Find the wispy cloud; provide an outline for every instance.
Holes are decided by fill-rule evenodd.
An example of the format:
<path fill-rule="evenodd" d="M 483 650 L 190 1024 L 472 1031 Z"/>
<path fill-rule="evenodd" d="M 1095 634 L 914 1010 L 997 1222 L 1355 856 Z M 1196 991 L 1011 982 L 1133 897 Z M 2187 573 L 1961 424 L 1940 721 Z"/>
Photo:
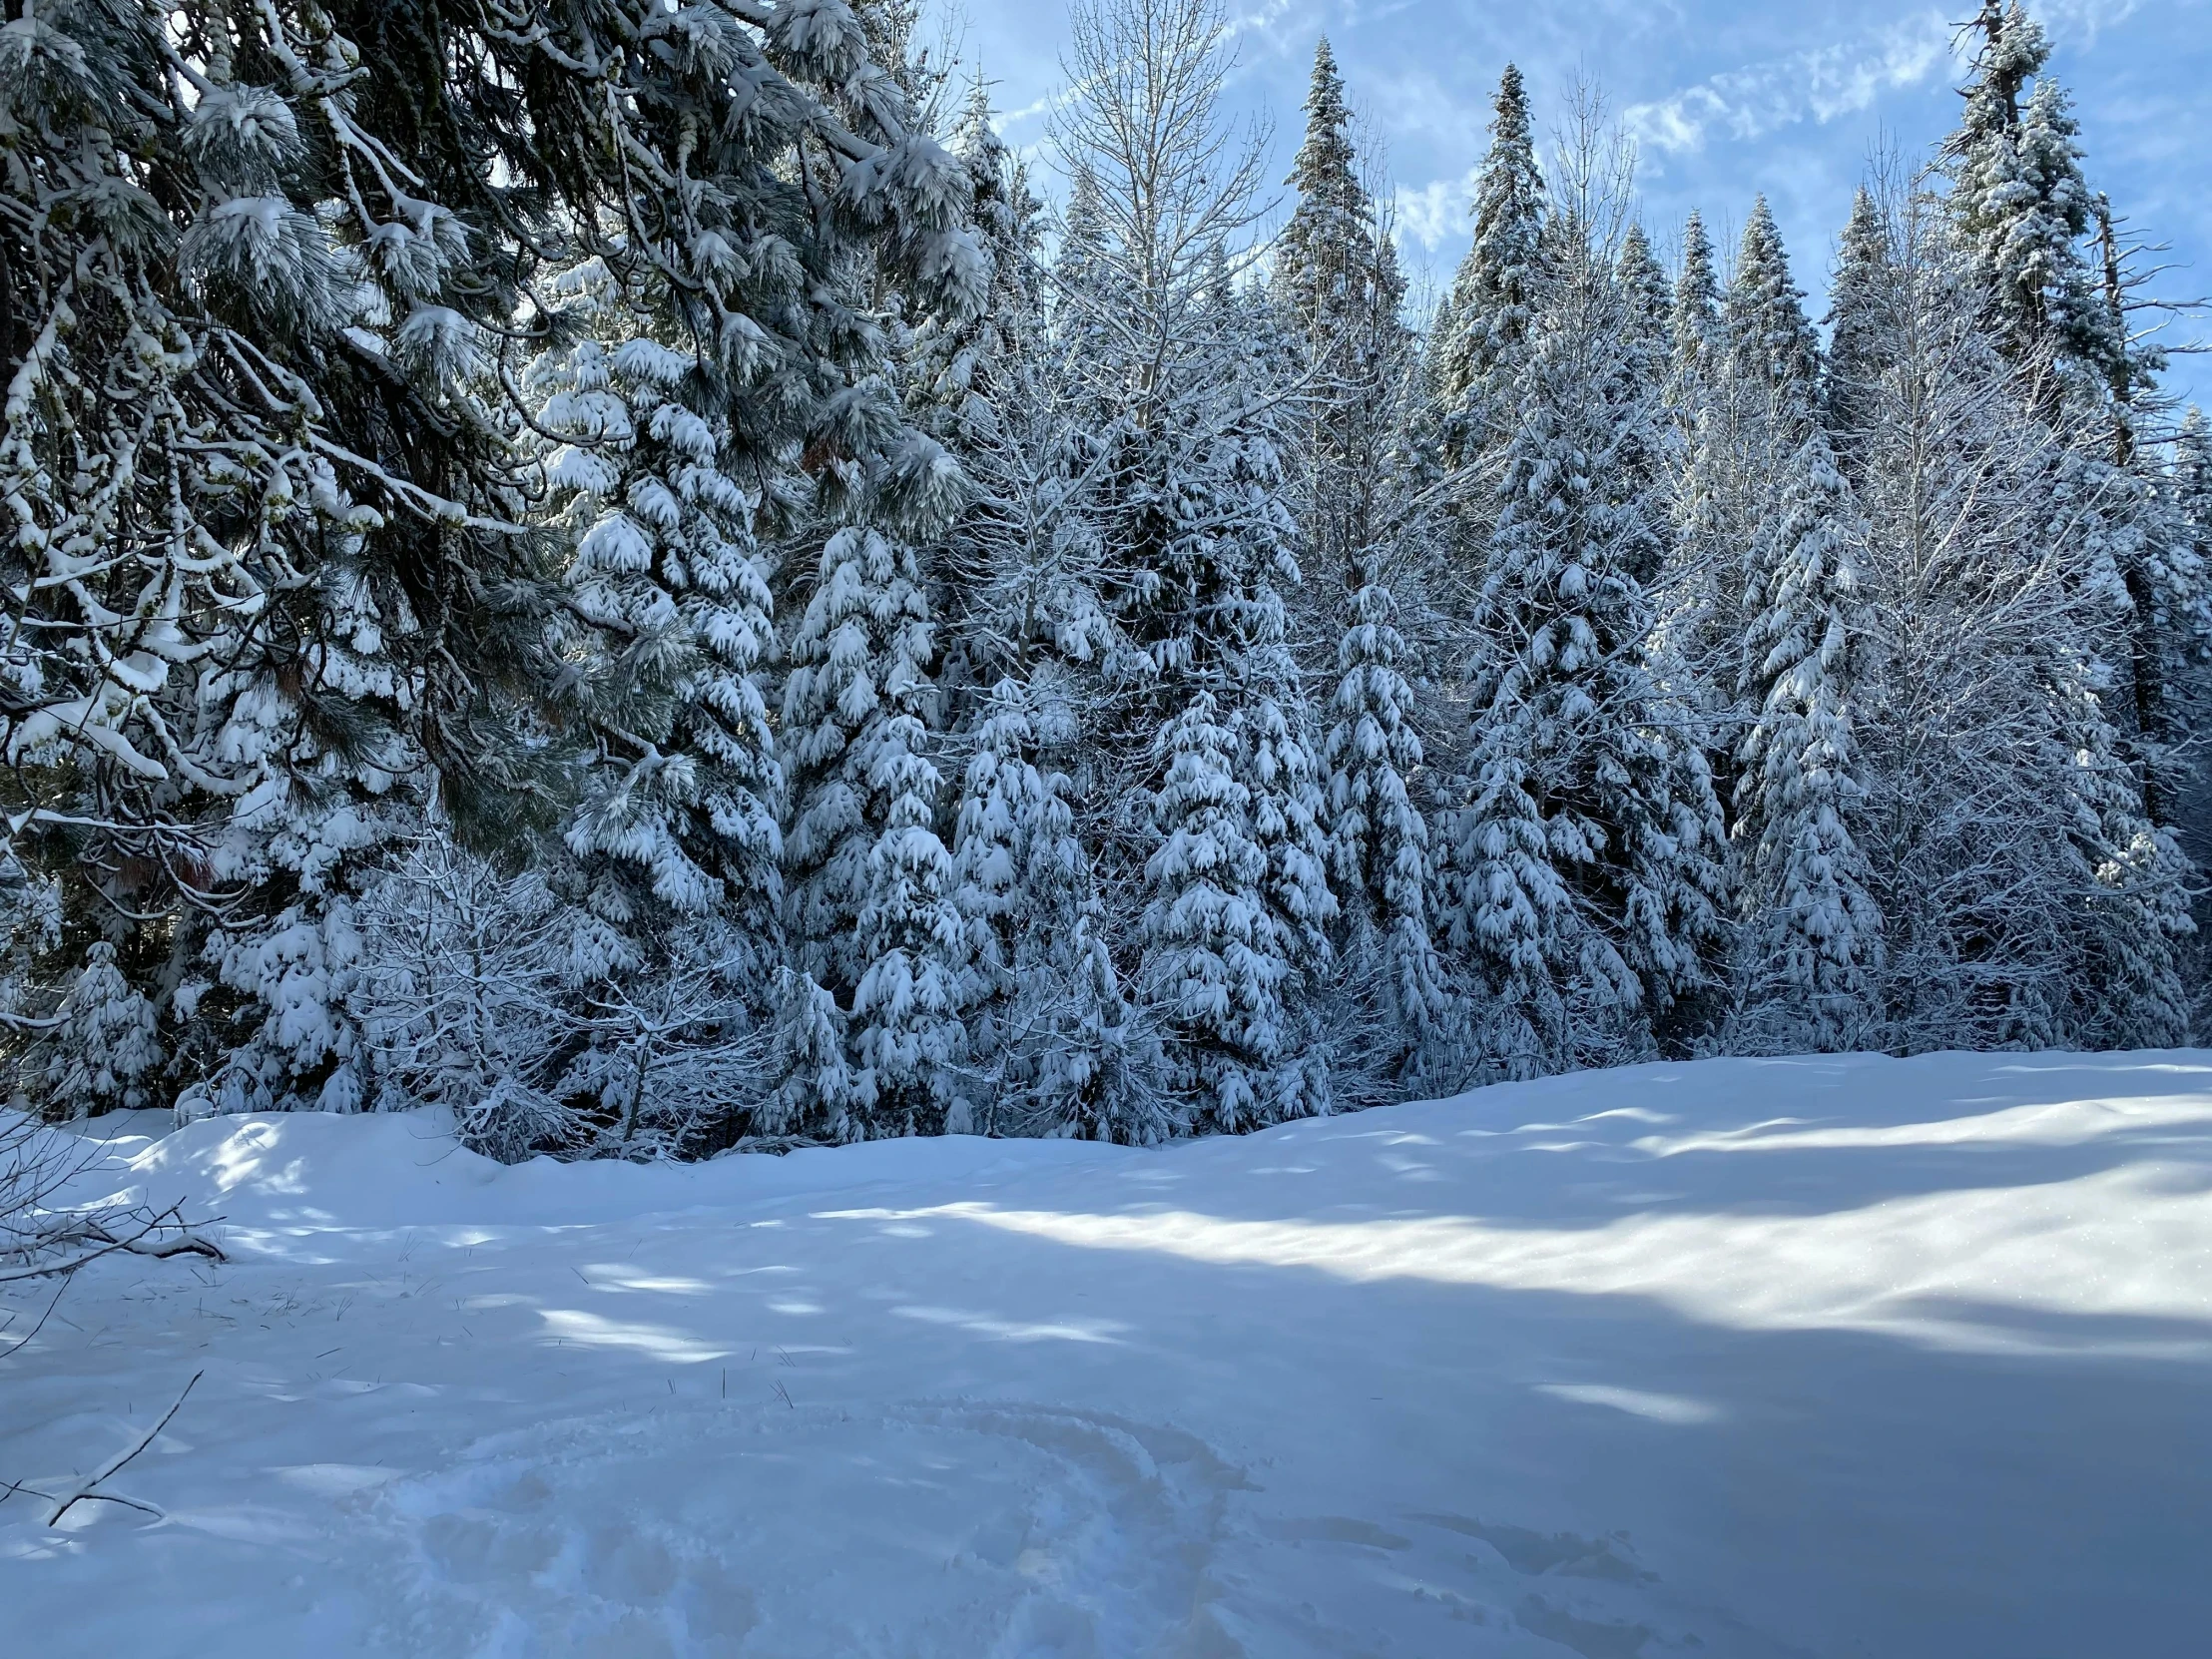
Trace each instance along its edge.
<path fill-rule="evenodd" d="M 1260 0 L 1255 4 L 1231 11 L 1226 32 L 1231 39 L 1247 33 L 1257 34 L 1280 46 L 1283 42 L 1278 37 L 1278 27 L 1293 8 L 1296 0 Z"/>
<path fill-rule="evenodd" d="M 2093 42 L 2101 30 L 2125 21 L 2139 10 L 2139 0 L 2043 0 L 2036 8 L 2037 15 L 2051 33 L 2060 38 Z"/>
<path fill-rule="evenodd" d="M 1459 178 L 1435 180 L 1417 189 L 1399 185 L 1394 191 L 1394 226 L 1400 238 L 1417 242 L 1424 250 L 1432 253 L 1440 246 L 1461 237 L 1478 170 L 1471 169 Z"/>
<path fill-rule="evenodd" d="M 1821 124 L 1868 108 L 1886 91 L 1918 85 L 1951 64 L 1955 25 L 1936 9 L 1894 22 L 1868 37 L 1809 49 L 1718 75 L 1660 101 L 1633 105 L 1622 113 L 1627 128 L 1643 146 L 1670 154 L 1700 150 L 1715 130 L 1737 140 L 1750 140 L 1809 119 Z M 2111 11 L 2115 0 L 2105 0 L 2102 9 Z M 2098 0 L 2080 0 L 2086 8 Z"/>

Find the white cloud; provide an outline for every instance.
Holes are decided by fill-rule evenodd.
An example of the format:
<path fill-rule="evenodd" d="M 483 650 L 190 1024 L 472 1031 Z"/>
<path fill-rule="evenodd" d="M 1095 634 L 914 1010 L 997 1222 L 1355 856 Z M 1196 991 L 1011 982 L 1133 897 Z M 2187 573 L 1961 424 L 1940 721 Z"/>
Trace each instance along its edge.
<path fill-rule="evenodd" d="M 1951 64 L 1955 26 L 1938 10 L 1930 10 L 1892 24 L 1868 38 L 1809 49 L 1712 77 L 1665 100 L 1631 106 L 1622 117 L 1630 132 L 1646 147 L 1666 153 L 1696 152 L 1715 129 L 1737 140 L 1753 139 L 1809 119 L 1822 124 L 1868 108 L 1885 92 L 1919 84 Z M 2081 0 L 2107 11 L 2130 0 Z"/>
<path fill-rule="evenodd" d="M 2078 39 L 2093 43 L 2100 30 L 2127 20 L 2139 9 L 2138 0 L 2042 0 L 2035 13 L 2051 34 L 2063 39 Z"/>
<path fill-rule="evenodd" d="M 1232 39 L 1244 33 L 1257 33 L 1279 46 L 1283 43 L 1277 38 L 1277 26 L 1292 8 L 1295 0 L 1263 0 L 1249 9 L 1233 12 L 1228 21 L 1227 33 Z"/>
<path fill-rule="evenodd" d="M 1409 238 L 1429 252 L 1463 234 L 1466 216 L 1478 170 L 1471 169 L 1460 177 L 1432 181 L 1416 190 L 1400 185 L 1394 192 L 1394 226 L 1401 239 Z"/>

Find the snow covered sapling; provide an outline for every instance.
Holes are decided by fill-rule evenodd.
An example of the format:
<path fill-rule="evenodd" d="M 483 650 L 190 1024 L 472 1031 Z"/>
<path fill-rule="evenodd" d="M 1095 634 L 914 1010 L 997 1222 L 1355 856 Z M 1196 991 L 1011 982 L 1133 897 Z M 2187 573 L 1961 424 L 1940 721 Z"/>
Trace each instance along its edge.
<path fill-rule="evenodd" d="M 1342 975 L 1356 995 L 1375 994 L 1380 1006 L 1381 1056 L 1383 1075 L 1445 1087 L 1457 1072 L 1463 1020 L 1432 938 L 1429 903 L 1433 874 L 1429 830 L 1407 787 L 1423 765 L 1422 745 L 1412 723 L 1412 692 L 1401 670 L 1406 647 L 1395 626 L 1395 606 L 1388 589 L 1370 581 L 1352 597 L 1353 618 L 1339 646 L 1339 679 L 1327 747 L 1332 881 L 1348 921 Z"/>

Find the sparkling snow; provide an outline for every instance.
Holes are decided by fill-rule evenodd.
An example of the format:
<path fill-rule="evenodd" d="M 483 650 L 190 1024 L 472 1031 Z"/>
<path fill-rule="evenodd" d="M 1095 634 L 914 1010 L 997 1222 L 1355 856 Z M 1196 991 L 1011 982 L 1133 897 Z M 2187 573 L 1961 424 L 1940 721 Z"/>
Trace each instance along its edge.
<path fill-rule="evenodd" d="M 89 1502 L 53 1531 L 33 1497 L 0 1502 L 0 1650 L 62 1655 L 873 1656 L 1851 1656 L 2023 1659 L 2202 1654 L 2212 1596 L 2212 1054 L 1702 1062 L 1579 1076 L 1153 1151 L 951 1137 L 678 1167 L 495 1165 L 456 1149 L 433 1116 L 220 1118 L 156 1139 L 149 1114 L 101 1121 L 109 1164 L 95 1185 L 220 1215 L 231 1266 L 106 1260 L 82 1274 L 38 1339 L 0 1363 L 0 1480 L 47 1488 L 124 1450 L 204 1368 L 176 1420 L 113 1484 L 168 1516 Z M 53 1294 L 34 1284 L 0 1289 L 4 1349 Z"/>

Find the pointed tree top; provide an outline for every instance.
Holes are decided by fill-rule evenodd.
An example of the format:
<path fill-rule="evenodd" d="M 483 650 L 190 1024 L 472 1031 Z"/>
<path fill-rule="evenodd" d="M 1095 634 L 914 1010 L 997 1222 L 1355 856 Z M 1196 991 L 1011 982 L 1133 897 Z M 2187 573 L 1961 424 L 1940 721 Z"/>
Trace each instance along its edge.
<path fill-rule="evenodd" d="M 1516 67 L 1508 64 L 1500 83 L 1490 130 L 1493 138 L 1475 184 L 1472 243 L 1455 276 L 1452 297 L 1453 332 L 1443 343 L 1441 389 L 1453 399 L 1477 387 L 1494 397 L 1530 332 L 1543 279 L 1546 196 L 1533 145 L 1524 84 Z"/>
<path fill-rule="evenodd" d="M 987 84 L 978 76 L 971 85 L 952 136 L 952 150 L 963 157 L 983 156 L 1004 147 L 991 122 L 991 103 Z"/>
<path fill-rule="evenodd" d="M 1529 117 L 1524 79 L 1516 64 L 1508 62 L 1503 71 L 1494 105 L 1499 130 L 1511 125 L 1526 133 Z"/>
<path fill-rule="evenodd" d="M 1303 107 L 1308 117 L 1306 148 L 1312 148 L 1320 136 L 1326 133 L 1341 134 L 1351 118 L 1345 100 L 1345 85 L 1328 40 L 1324 36 L 1318 42 L 1308 96 Z"/>
<path fill-rule="evenodd" d="M 1831 322 L 1839 320 L 1846 311 L 1861 300 L 1890 265 L 1889 232 L 1874 196 L 1864 185 L 1857 191 L 1851 215 L 1839 239 L 1839 254 L 1832 296 Z"/>
<path fill-rule="evenodd" d="M 1719 320 L 1719 288 L 1714 248 L 1698 213 L 1692 210 L 1683 228 L 1681 268 L 1674 287 L 1673 310 L 1676 353 L 1685 369 L 1699 360 Z"/>
<path fill-rule="evenodd" d="M 1492 142 L 1478 178 L 1473 209 L 1476 252 L 1488 245 L 1500 250 L 1515 267 L 1533 263 L 1544 209 L 1544 185 L 1534 152 L 1529 110 L 1518 68 L 1508 63 L 1500 84 L 1491 125 Z"/>
<path fill-rule="evenodd" d="M 1804 293 L 1794 282 L 1780 232 L 1764 194 L 1757 198 L 1744 232 L 1737 268 L 1726 299 L 1725 316 L 1730 346 L 1741 371 L 1771 390 L 1811 387 L 1818 368 L 1818 341 L 1804 309 Z"/>
<path fill-rule="evenodd" d="M 1288 181 L 1306 197 L 1321 194 L 1338 198 L 1346 194 L 1342 182 L 1352 179 L 1353 148 L 1346 130 L 1351 119 L 1342 78 L 1326 38 L 1318 44 L 1309 93 L 1304 106 L 1308 118 L 1305 136 Z"/>
<path fill-rule="evenodd" d="M 1325 38 L 1317 47 L 1311 90 L 1306 105 L 1308 127 L 1287 182 L 1298 192 L 1299 202 L 1277 245 L 1274 287 L 1284 313 L 1320 336 L 1334 336 L 1349 319 L 1364 314 L 1378 291 L 1379 266 L 1375 243 L 1373 204 L 1358 176 L 1356 153 L 1347 129 L 1351 119 L 1333 55 Z"/>

